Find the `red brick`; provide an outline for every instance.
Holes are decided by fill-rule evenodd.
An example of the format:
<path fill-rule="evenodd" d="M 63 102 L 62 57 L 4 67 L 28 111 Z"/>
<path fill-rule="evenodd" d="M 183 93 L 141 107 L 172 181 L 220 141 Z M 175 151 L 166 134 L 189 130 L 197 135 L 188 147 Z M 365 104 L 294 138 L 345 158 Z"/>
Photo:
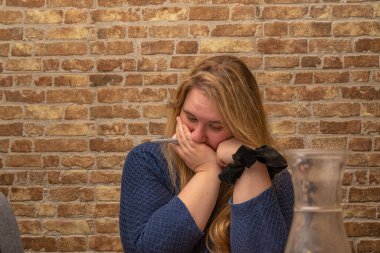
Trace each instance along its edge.
<path fill-rule="evenodd" d="M 43 66 L 43 70 L 46 71 L 57 71 L 59 67 L 59 60 L 55 59 L 43 59 L 42 62 Z"/>
<path fill-rule="evenodd" d="M 123 152 L 127 151 L 131 149 L 133 145 L 132 141 L 128 139 L 123 139 L 119 138 L 117 139 L 90 139 L 90 141 L 89 145 L 91 151 L 102 152 L 100 151 L 113 152 Z"/>
<path fill-rule="evenodd" d="M 0 119 L 5 120 L 20 119 L 22 116 L 22 107 L 18 106 L 0 106 Z"/>
<path fill-rule="evenodd" d="M 311 147 L 314 149 L 320 149 L 339 150 L 343 150 L 346 148 L 347 142 L 347 138 L 343 137 L 312 137 L 311 142 Z"/>
<path fill-rule="evenodd" d="M 0 23 L 7 25 L 14 24 L 18 24 L 22 23 L 23 19 L 23 13 L 20 11 L 0 11 Z M 1 5 L 1 1 L 0 3 Z"/>
<path fill-rule="evenodd" d="M 68 103 L 85 104 L 89 104 L 93 102 L 95 97 L 95 95 L 93 91 L 86 89 L 72 89 L 70 90 L 49 90 L 46 95 L 46 99 L 48 103 Z"/>
<path fill-rule="evenodd" d="M 357 120 L 351 120 L 347 121 L 321 121 L 320 124 L 320 129 L 321 133 L 330 134 L 359 134 L 361 130 L 361 122 Z"/>
<path fill-rule="evenodd" d="M 57 213 L 58 217 L 81 217 L 85 215 L 86 215 L 86 204 L 78 204 L 72 203 L 74 204 L 62 204 L 58 205 L 57 209 Z"/>
<path fill-rule="evenodd" d="M 355 43 L 355 51 L 358 52 L 366 52 L 379 53 L 380 51 L 380 39 L 375 39 L 377 38 L 371 39 L 363 38 L 365 39 L 358 39 Z"/>
<path fill-rule="evenodd" d="M 122 83 L 123 79 L 123 77 L 119 75 L 113 74 L 96 74 L 94 75 L 90 75 L 89 79 L 90 81 L 90 86 L 100 86 L 115 85 L 119 85 Z"/>
<path fill-rule="evenodd" d="M 73 0 L 51 0 L 50 2 L 50 6 L 55 7 L 70 7 L 85 8 L 89 8 L 94 7 L 94 1 L 92 0 L 83 0 L 79 1 Z"/>
<path fill-rule="evenodd" d="M 26 11 L 25 18 L 25 23 L 32 24 L 57 24 L 62 22 L 63 20 L 63 11 L 61 10 L 48 10 L 50 9 L 44 10 L 37 9 L 33 10 L 30 10 Z M 44 31 L 40 30 L 30 30 L 38 33 L 43 32 L 44 34 Z"/>
<path fill-rule="evenodd" d="M 344 83 L 349 82 L 349 73 L 347 72 L 316 72 L 314 75 L 315 79 L 315 83 Z"/>
<path fill-rule="evenodd" d="M 216 6 L 212 7 L 191 7 L 190 9 L 189 16 L 189 20 L 215 21 L 219 21 L 226 20 L 228 19 L 229 11 L 227 7 L 221 6 Z"/>
<path fill-rule="evenodd" d="M 369 56 L 363 55 L 359 55 L 361 56 L 345 56 L 344 59 L 344 66 L 345 68 L 356 67 L 378 67 L 379 65 L 379 55 L 375 56 L 367 55 Z"/>
<path fill-rule="evenodd" d="M 239 6 L 233 6 L 231 9 L 231 19 L 234 20 L 253 20 L 255 19 L 257 15 L 256 13 L 257 8 L 254 6 L 250 6 L 244 5 L 246 6 L 241 6 L 237 5 Z"/>
<path fill-rule="evenodd" d="M 130 106 L 129 107 L 125 107 L 117 105 L 113 106 L 95 106 L 90 108 L 90 118 L 94 119 L 97 118 L 138 118 L 140 117 L 140 113 L 137 109 Z"/>
<path fill-rule="evenodd" d="M 80 139 L 76 138 L 77 139 L 41 139 L 35 140 L 35 151 L 38 152 L 80 152 L 87 151 L 88 140 L 84 139 Z"/>
<path fill-rule="evenodd" d="M 376 89 L 376 87 L 370 86 L 362 86 L 358 87 L 356 86 L 352 86 L 350 87 L 341 87 L 342 97 L 344 98 L 366 100 L 371 100 L 375 99 L 380 98 L 380 89 Z"/>
<path fill-rule="evenodd" d="M 372 140 L 369 138 L 352 138 L 349 142 L 349 149 L 353 150 L 354 151 L 370 151 L 372 146 Z"/>
<path fill-rule="evenodd" d="M 76 251 L 83 252 L 87 251 L 87 238 L 84 236 L 66 236 L 64 237 L 60 236 L 57 242 L 57 247 L 59 251 L 68 252 Z"/>
<path fill-rule="evenodd" d="M 128 133 L 132 135 L 147 135 L 148 133 L 147 128 L 147 124 L 145 123 L 131 123 L 129 124 L 128 125 Z"/>
<path fill-rule="evenodd" d="M 31 0 L 27 1 L 19 0 L 8 0 L 6 4 L 7 6 L 22 7 L 30 7 L 34 8 L 39 7 L 43 7 L 45 5 L 45 1 L 43 0 Z"/>
<path fill-rule="evenodd" d="M 265 60 L 265 68 L 290 68 L 299 67 L 300 65 L 300 61 L 299 57 L 295 56 L 282 57 L 276 56 L 272 56 L 274 57 L 267 57 L 263 60 Z"/>
<path fill-rule="evenodd" d="M 343 5 L 333 5 L 332 8 L 332 17 L 343 18 L 358 17 L 362 18 L 366 17 L 369 18 L 373 16 L 373 10 L 371 5 L 367 5 L 363 4 L 359 5 L 354 5 L 347 4 Z"/>
<path fill-rule="evenodd" d="M 125 135 L 126 133 L 126 123 L 122 122 L 115 122 L 107 124 L 102 124 L 98 126 L 97 130 L 97 134 L 100 135 L 121 135 Z"/>
<path fill-rule="evenodd" d="M 371 205 L 359 204 L 353 204 L 349 203 L 351 204 L 346 204 L 343 209 L 344 218 L 348 219 L 349 218 L 361 218 L 372 219 L 376 219 L 376 206 Z"/>
<path fill-rule="evenodd" d="M 204 25 L 199 25 L 198 24 L 190 26 L 190 34 L 194 35 L 195 37 L 202 36 L 207 36 L 210 32 L 210 30 L 208 26 Z"/>
<path fill-rule="evenodd" d="M 112 250 L 113 251 L 122 252 L 123 250 L 120 240 L 120 238 L 115 236 L 105 236 L 103 235 L 99 236 L 90 236 L 89 241 L 89 248 L 98 251 L 108 251 Z"/>
<path fill-rule="evenodd" d="M 98 38 L 101 39 L 118 39 L 125 38 L 126 36 L 126 27 L 124 26 L 111 26 L 113 27 L 100 28 L 98 29 L 97 34 Z"/>
<path fill-rule="evenodd" d="M 304 73 L 297 73 L 295 74 L 295 78 L 294 83 L 297 84 L 311 84 L 313 81 L 313 73 L 306 72 Z"/>
<path fill-rule="evenodd" d="M 78 9 L 70 9 L 65 11 L 64 21 L 67 25 L 68 24 L 85 23 L 86 22 L 88 18 L 88 14 L 86 10 Z"/>
<path fill-rule="evenodd" d="M 348 21 L 346 22 L 333 23 L 333 35 L 336 37 L 362 36 L 369 36 L 377 34 L 380 34 L 380 23 L 376 21 Z"/>
<path fill-rule="evenodd" d="M 61 202 L 80 201 L 93 201 L 95 196 L 94 194 L 94 190 L 89 188 L 82 187 L 78 187 L 60 186 L 61 187 L 50 189 L 47 194 L 48 194 L 51 201 Z"/>
<path fill-rule="evenodd" d="M 31 152 L 32 150 L 32 146 L 33 144 L 31 140 L 25 140 L 19 139 L 14 141 L 11 146 L 11 151 L 14 152 Z"/>
<path fill-rule="evenodd" d="M 380 134 L 380 122 L 370 121 L 364 121 L 363 124 L 363 133 L 368 134 L 370 134 L 375 133 Z"/>
<path fill-rule="evenodd" d="M 143 55 L 160 54 L 172 54 L 174 49 L 174 42 L 172 41 L 156 41 L 152 42 L 143 42 L 141 45 L 141 52 Z"/>
<path fill-rule="evenodd" d="M 131 38 L 146 38 L 147 36 L 147 27 L 143 26 L 128 26 L 128 37 Z"/>
<path fill-rule="evenodd" d="M 281 53 L 283 54 L 302 53 L 306 53 L 307 51 L 307 40 L 301 39 L 280 39 L 271 38 L 267 39 L 259 39 L 257 43 L 257 48 L 259 52 L 262 52 L 268 54 L 277 54 Z"/>
<path fill-rule="evenodd" d="M 97 167 L 100 169 L 121 169 L 122 166 L 124 162 L 125 158 L 124 156 L 113 155 L 111 156 L 102 156 L 100 155 L 96 157 Z"/>
<path fill-rule="evenodd" d="M 372 239 L 374 240 L 368 239 L 362 239 L 364 240 L 360 240 L 357 244 L 357 253 L 377 252 L 380 252 L 380 240 L 378 239 Z"/>
<path fill-rule="evenodd" d="M 301 66 L 305 68 L 310 67 L 315 68 L 321 64 L 321 59 L 319 57 L 315 56 L 306 56 L 301 58 Z"/>
<path fill-rule="evenodd" d="M 317 116 L 326 117 L 331 117 L 335 116 L 340 117 L 348 117 L 359 116 L 361 111 L 361 107 L 359 103 L 325 103 L 321 104 L 314 104 L 313 107 L 313 114 Z"/>
<path fill-rule="evenodd" d="M 266 113 L 270 116 L 291 116 L 296 117 L 294 116 L 301 117 L 310 116 L 311 114 L 308 108 L 307 109 L 304 105 L 300 104 L 295 105 L 294 103 L 289 104 L 281 103 L 277 104 L 271 103 L 266 103 L 265 106 Z"/>
<path fill-rule="evenodd" d="M 85 72 L 89 71 L 94 68 L 94 64 L 93 60 L 89 59 L 69 59 L 62 61 L 62 67 L 64 70 L 73 71 L 77 70 Z"/>
<path fill-rule="evenodd" d="M 312 52 L 317 52 L 321 53 L 324 52 L 328 53 L 339 52 L 351 52 L 351 45 L 350 40 L 346 39 L 333 39 L 335 40 L 329 39 L 321 39 L 318 38 L 310 40 L 309 45 L 310 49 L 308 49 Z"/>
<path fill-rule="evenodd" d="M 12 187 L 11 189 L 10 196 L 10 200 L 13 201 L 39 201 L 43 199 L 43 188 L 41 187 Z"/>
<path fill-rule="evenodd" d="M 326 69 L 335 69 L 339 68 L 339 69 L 343 67 L 343 63 L 340 57 L 328 56 L 323 59 L 323 68 Z"/>
<path fill-rule="evenodd" d="M 107 234 L 112 234 L 119 233 L 119 224 L 118 220 L 112 219 L 98 219 L 95 224 L 96 230 L 98 233 Z"/>
<path fill-rule="evenodd" d="M 133 43 L 129 41 L 111 41 L 106 43 L 104 42 L 100 41 L 98 42 L 90 43 L 90 52 L 93 54 L 115 55 L 123 55 L 133 53 Z"/>
<path fill-rule="evenodd" d="M 35 236 L 31 237 L 23 236 L 22 238 L 22 242 L 25 250 L 42 251 L 42 250 L 46 251 L 51 252 L 57 251 L 57 244 L 56 237 L 39 236 Z"/>
<path fill-rule="evenodd" d="M 315 86 L 311 87 L 305 86 L 303 87 L 301 86 L 296 88 L 296 93 L 298 94 L 299 100 L 309 101 L 324 100 L 332 100 L 339 96 L 339 92 L 338 88 L 330 86 Z"/>
<path fill-rule="evenodd" d="M 194 54 L 198 52 L 198 43 L 195 41 L 181 41 L 177 43 L 176 48 L 176 53 L 179 54 Z"/>
<path fill-rule="evenodd" d="M 148 127 L 149 131 L 147 131 L 151 134 L 158 135 L 163 135 L 165 130 L 165 123 L 149 122 Z"/>
<path fill-rule="evenodd" d="M 165 8 L 145 9 L 142 10 L 143 20 L 146 21 L 169 21 L 186 20 L 188 15 L 188 11 L 186 8 L 174 7 L 163 7 Z"/>
<path fill-rule="evenodd" d="M 290 23 L 289 28 L 289 34 L 293 37 L 330 37 L 331 35 L 331 22 L 310 22 L 305 21 L 301 22 L 298 22 Z"/>
<path fill-rule="evenodd" d="M 12 123 L 10 124 L 0 124 L 0 136 L 22 136 L 23 132 L 23 124 L 21 123 Z"/>
<path fill-rule="evenodd" d="M 98 0 L 98 6 L 106 7 L 123 6 L 124 2 L 124 0 Z"/>
<path fill-rule="evenodd" d="M 36 55 L 41 56 L 65 56 L 80 55 L 84 55 L 86 54 L 88 49 L 86 44 L 81 42 L 54 42 L 52 43 L 39 43 L 35 45 L 35 47 Z"/>
<path fill-rule="evenodd" d="M 90 180 L 88 180 L 92 183 L 99 184 L 109 184 L 114 183 L 119 184 L 121 179 L 121 172 L 119 171 L 95 171 L 90 174 Z"/>
<path fill-rule="evenodd" d="M 90 15 L 93 22 L 114 22 L 118 21 L 123 22 L 132 22 L 140 20 L 140 16 L 139 15 L 135 9 L 120 9 L 114 8 L 116 9 L 102 9 L 91 11 Z"/>
<path fill-rule="evenodd" d="M 268 101 L 291 101 L 295 99 L 296 95 L 296 93 L 294 87 L 270 87 L 265 89 L 265 99 Z"/>
<path fill-rule="evenodd" d="M 21 28 L 3 28 L 5 29 L 0 29 L 0 41 L 2 40 L 6 41 L 13 40 L 22 40 L 23 29 Z"/>
<path fill-rule="evenodd" d="M 351 222 L 345 222 L 345 226 L 347 235 L 350 237 L 363 237 L 367 236 L 376 237 L 380 236 L 380 222 L 373 222 L 369 221 L 365 222 L 349 221 Z"/>
<path fill-rule="evenodd" d="M 2 186 L 8 185 L 12 185 L 14 181 L 15 175 L 12 173 L 3 172 L 1 173 L 0 174 L 0 181 Z"/>
<path fill-rule="evenodd" d="M 300 18 L 304 17 L 307 13 L 308 9 L 305 5 L 305 7 L 297 6 L 269 6 L 264 8 L 262 13 L 262 17 L 266 20 L 273 19 L 293 19 Z"/>
<path fill-rule="evenodd" d="M 216 27 L 212 30 L 211 31 L 211 35 L 217 37 L 223 36 L 238 37 L 242 37 L 253 36 L 257 33 L 258 25 L 252 24 L 228 24 L 226 25 L 216 25 Z"/>
<path fill-rule="evenodd" d="M 127 0 L 128 4 L 133 6 L 134 5 L 138 6 L 151 5 L 159 5 L 165 2 L 165 0 Z"/>

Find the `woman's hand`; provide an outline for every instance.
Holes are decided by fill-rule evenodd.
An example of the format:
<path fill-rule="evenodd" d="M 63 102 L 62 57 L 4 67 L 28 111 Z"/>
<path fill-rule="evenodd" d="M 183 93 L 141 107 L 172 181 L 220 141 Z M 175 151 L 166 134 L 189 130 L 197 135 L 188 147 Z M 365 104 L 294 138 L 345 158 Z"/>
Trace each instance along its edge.
<path fill-rule="evenodd" d="M 216 160 L 216 152 L 210 147 L 205 144 L 201 143 L 197 143 L 192 140 L 190 131 L 182 122 L 178 116 L 177 121 L 176 133 L 175 135 L 178 140 L 178 144 L 171 144 L 175 152 L 184 160 L 187 165 L 191 169 L 196 173 L 207 170 L 216 168 L 220 170 Z"/>
<path fill-rule="evenodd" d="M 233 162 L 232 155 L 235 154 L 239 147 L 244 144 L 244 143 L 233 137 L 231 138 L 226 140 L 222 142 L 218 145 L 217 152 L 217 161 L 220 166 L 224 167 Z"/>

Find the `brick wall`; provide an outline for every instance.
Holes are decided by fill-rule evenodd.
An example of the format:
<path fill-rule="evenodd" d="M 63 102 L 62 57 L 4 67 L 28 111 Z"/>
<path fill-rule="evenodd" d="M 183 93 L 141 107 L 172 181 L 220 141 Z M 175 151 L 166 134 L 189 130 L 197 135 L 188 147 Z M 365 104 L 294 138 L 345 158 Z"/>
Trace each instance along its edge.
<path fill-rule="evenodd" d="M 0 0 L 0 189 L 10 200 L 15 212 L 26 251 L 70 252 L 95 251 L 122 252 L 118 234 L 118 214 L 121 171 L 124 157 L 132 147 L 151 137 L 161 135 L 165 124 L 166 104 L 185 71 L 201 58 L 221 53 L 231 53 L 244 59 L 257 77 L 278 145 L 283 148 L 351 149 L 342 189 L 346 229 L 355 252 L 380 252 L 380 71 L 379 64 L 380 42 L 380 1 L 341 0 L 131 0 Z"/>

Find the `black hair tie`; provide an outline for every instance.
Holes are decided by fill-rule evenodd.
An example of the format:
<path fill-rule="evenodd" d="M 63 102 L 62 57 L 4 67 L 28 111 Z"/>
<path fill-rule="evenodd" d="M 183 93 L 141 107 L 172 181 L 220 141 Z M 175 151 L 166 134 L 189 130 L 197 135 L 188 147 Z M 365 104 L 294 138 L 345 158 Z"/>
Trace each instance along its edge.
<path fill-rule="evenodd" d="M 241 176 L 245 168 L 249 168 L 257 161 L 266 165 L 267 166 L 269 175 L 272 180 L 274 175 L 280 172 L 287 167 L 287 163 L 284 157 L 276 150 L 268 145 L 264 145 L 256 149 L 252 149 L 242 144 L 236 152 L 232 157 L 234 162 L 228 165 L 227 165 L 219 175 L 219 179 L 231 185 L 235 184 L 236 180 Z"/>

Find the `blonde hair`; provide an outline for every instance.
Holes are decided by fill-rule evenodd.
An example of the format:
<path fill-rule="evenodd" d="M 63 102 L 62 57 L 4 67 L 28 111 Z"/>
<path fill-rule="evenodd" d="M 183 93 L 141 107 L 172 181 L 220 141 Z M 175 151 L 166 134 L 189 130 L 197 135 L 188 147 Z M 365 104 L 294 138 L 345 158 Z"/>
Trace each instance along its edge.
<path fill-rule="evenodd" d="M 272 140 L 258 87 L 255 79 L 253 75 L 246 65 L 237 57 L 225 55 L 213 57 L 205 60 L 195 67 L 189 74 L 186 80 L 178 87 L 176 95 L 172 104 L 172 110 L 169 116 L 165 134 L 168 138 L 175 134 L 176 118 L 180 113 L 188 92 L 195 87 L 203 90 L 216 104 L 225 125 L 232 133 L 234 137 L 251 146 L 259 146 L 263 144 L 271 144 Z M 230 241 L 229 237 L 230 219 L 230 207 L 228 201 L 231 197 L 233 192 L 233 187 L 222 182 L 216 205 L 206 228 L 206 244 L 211 252 L 230 252 Z M 178 186 L 180 191 L 190 180 L 194 173 L 172 149 L 168 145 L 164 145 L 163 150 L 168 163 L 169 171 L 174 186 Z"/>

